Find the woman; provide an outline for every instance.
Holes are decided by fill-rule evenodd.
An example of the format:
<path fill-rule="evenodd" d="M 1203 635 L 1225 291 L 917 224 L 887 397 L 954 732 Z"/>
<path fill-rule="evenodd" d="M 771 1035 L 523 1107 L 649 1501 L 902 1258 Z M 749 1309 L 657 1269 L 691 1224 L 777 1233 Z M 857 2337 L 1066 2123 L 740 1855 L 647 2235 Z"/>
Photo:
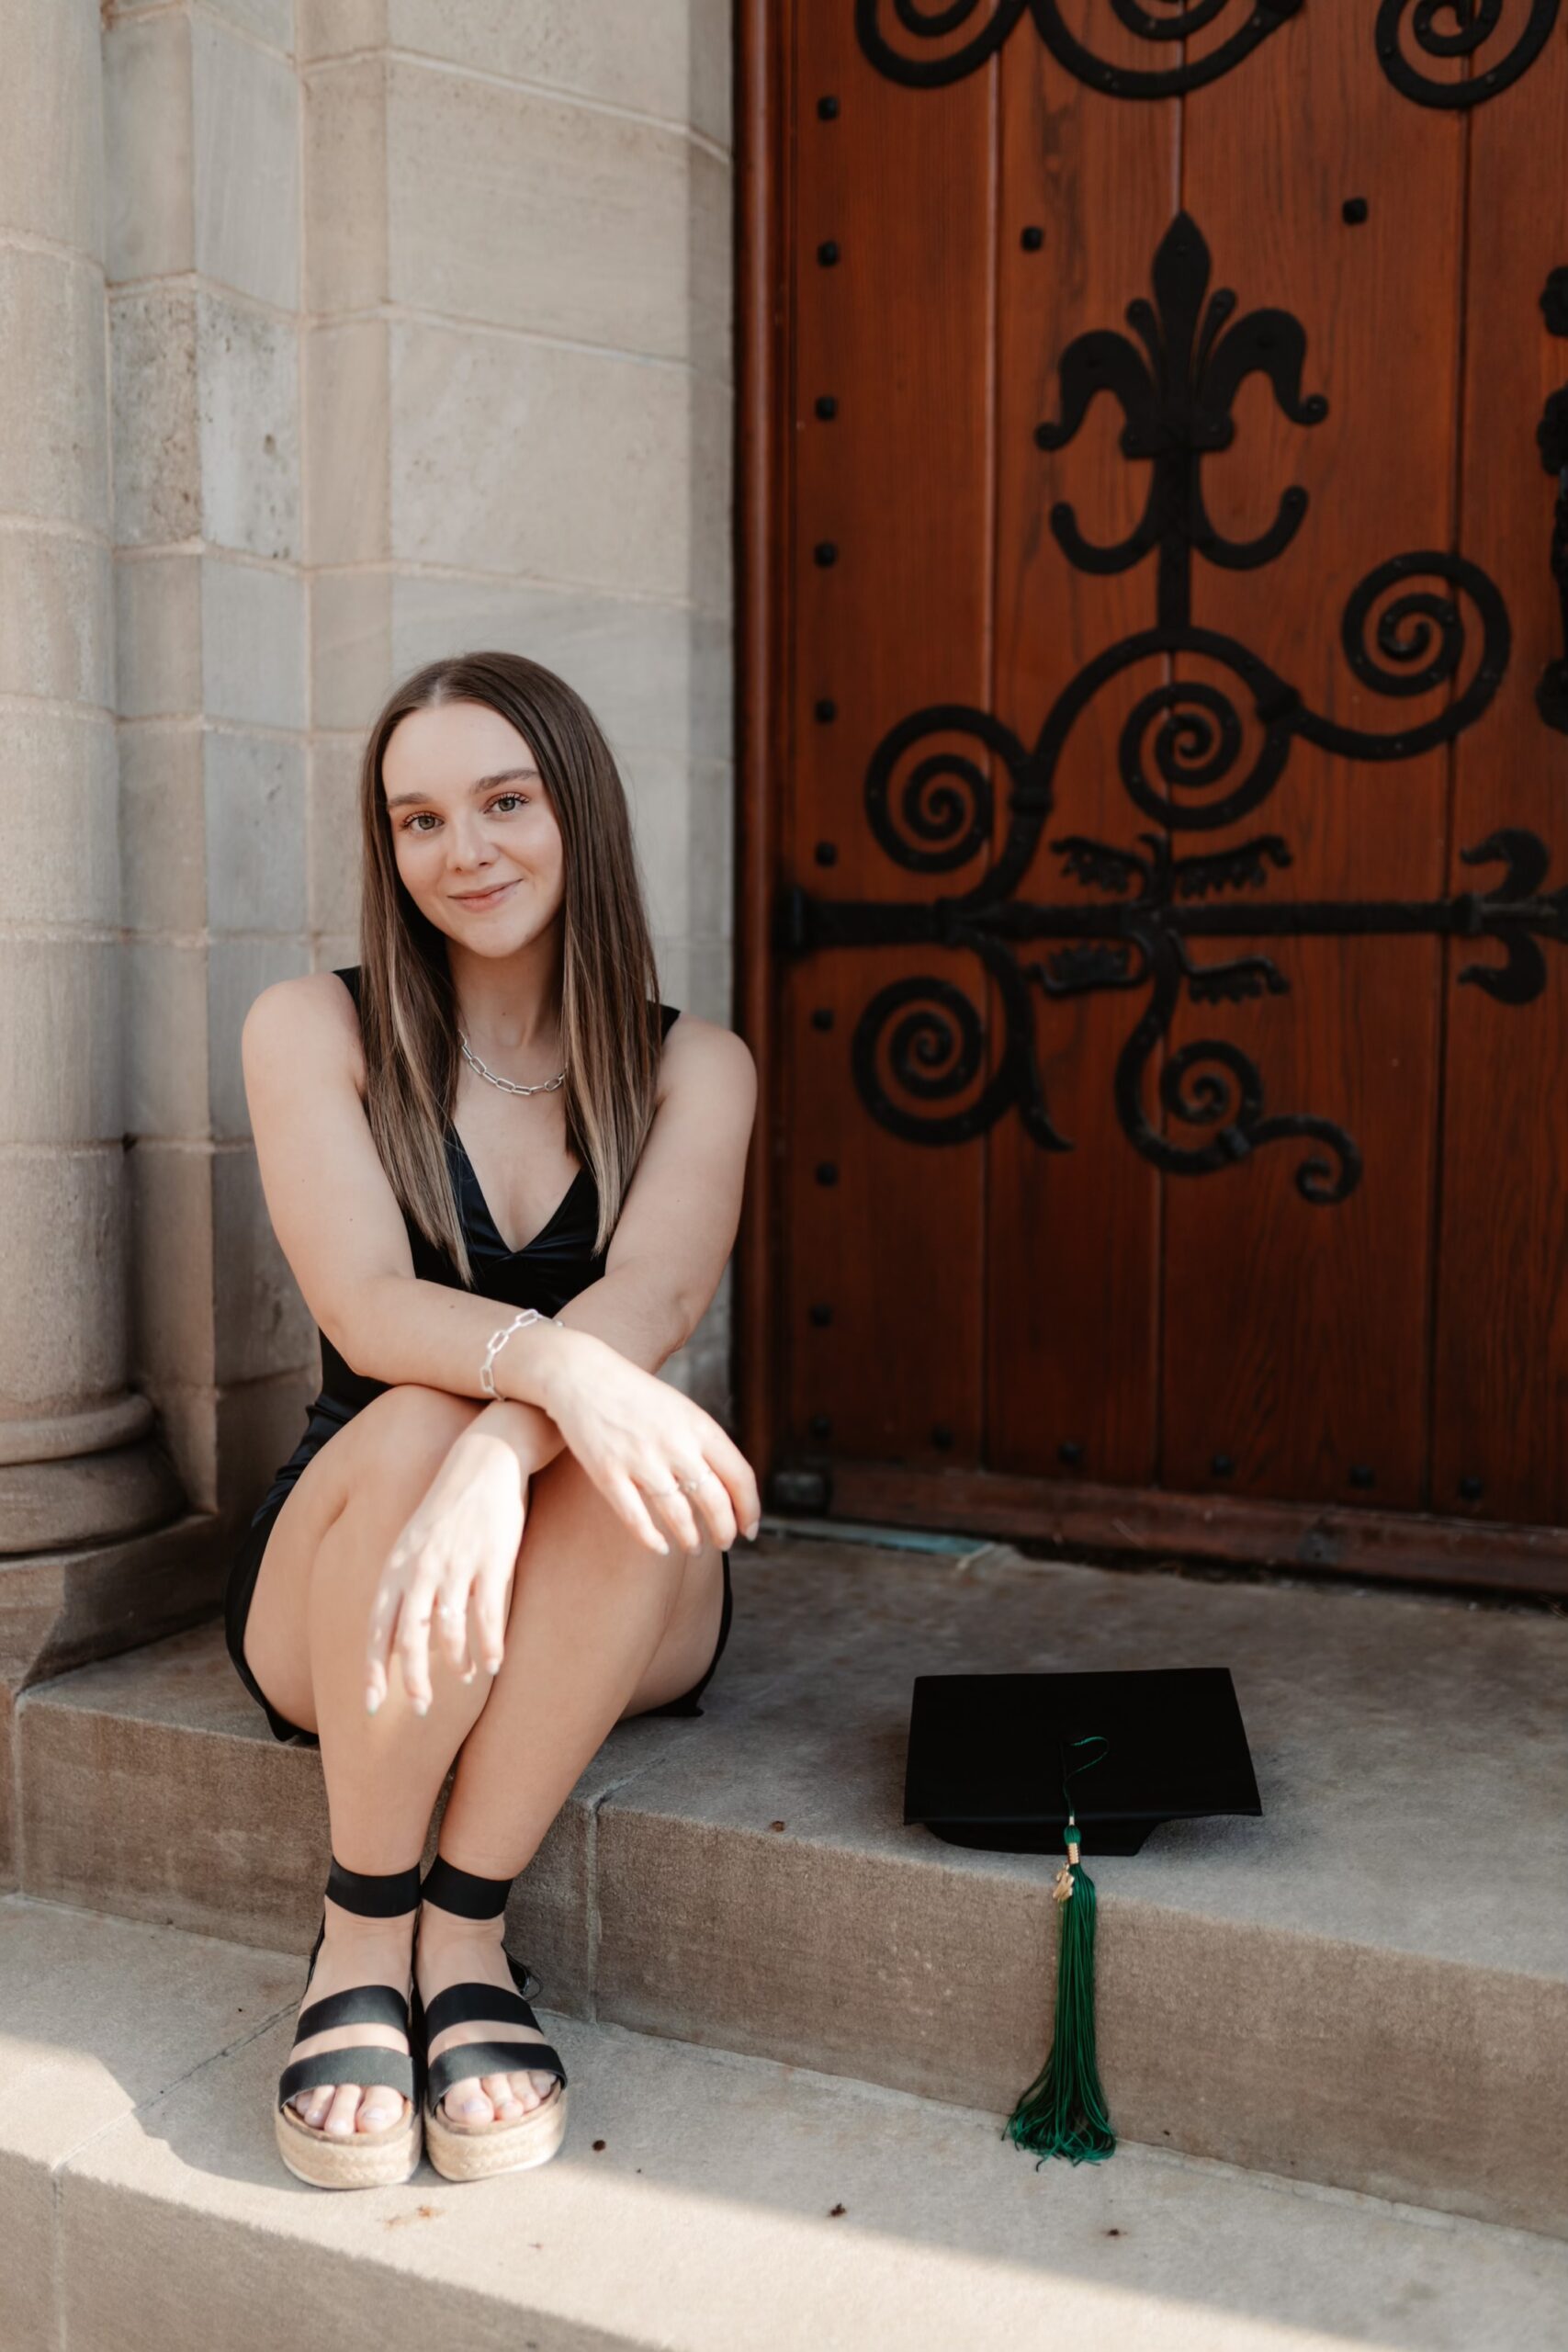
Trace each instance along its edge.
<path fill-rule="evenodd" d="M 758 1528 L 753 1472 L 712 1417 L 654 1374 L 688 1338 L 714 1294 L 736 1233 L 756 1091 L 750 1054 L 732 1033 L 661 1005 L 620 778 L 594 718 L 565 683 L 523 657 L 491 651 L 431 663 L 392 695 L 371 729 L 361 765 L 362 963 L 269 986 L 247 1013 L 242 1058 L 262 1182 L 274 1230 L 321 1330 L 323 1384 L 302 1441 L 261 1502 L 228 1581 L 228 1647 L 278 1738 L 319 1740 L 332 1824 L 332 1873 L 275 2129 L 288 2169 L 323 2187 L 406 2179 L 424 2146 L 448 2177 L 473 2177 L 547 2160 L 565 2129 L 566 2071 L 540 2036 L 502 1936 L 507 1891 L 614 1723 L 638 1713 L 694 1713 L 730 1623 L 729 1544 Z M 418 1866 L 436 1798 L 457 1758 L 435 1864 L 421 1889 Z"/>

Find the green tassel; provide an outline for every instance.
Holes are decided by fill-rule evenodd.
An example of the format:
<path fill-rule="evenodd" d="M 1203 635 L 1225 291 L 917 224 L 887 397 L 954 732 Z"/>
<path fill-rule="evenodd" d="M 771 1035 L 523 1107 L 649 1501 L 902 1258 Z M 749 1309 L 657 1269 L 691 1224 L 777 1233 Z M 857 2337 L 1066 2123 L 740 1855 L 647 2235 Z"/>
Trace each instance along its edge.
<path fill-rule="evenodd" d="M 1060 1868 L 1053 1892 L 1062 1910 L 1053 2044 L 1042 2071 L 1017 2103 L 1005 2131 L 1017 2145 L 1038 2157 L 1066 2156 L 1073 2164 L 1102 2162 L 1112 2154 L 1116 2145 L 1098 2074 L 1094 2007 L 1095 1886 L 1078 1860 L 1079 1830 L 1070 1815 L 1064 1837 L 1068 1858 Z"/>

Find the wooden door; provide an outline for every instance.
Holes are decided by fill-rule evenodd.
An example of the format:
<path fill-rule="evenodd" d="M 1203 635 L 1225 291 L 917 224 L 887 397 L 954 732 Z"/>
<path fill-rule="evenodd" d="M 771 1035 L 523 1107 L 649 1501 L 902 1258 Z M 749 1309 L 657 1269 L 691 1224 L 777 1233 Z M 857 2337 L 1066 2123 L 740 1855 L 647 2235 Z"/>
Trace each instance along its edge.
<path fill-rule="evenodd" d="M 1059 0 L 799 0 L 750 13 L 743 39 L 744 942 L 748 1025 L 762 1048 L 768 1093 L 743 1266 L 745 1434 L 783 1498 L 840 1513 L 1538 1584 L 1568 1583 L 1568 1447 L 1558 1441 L 1568 1369 L 1568 893 L 1563 420 L 1549 398 L 1568 377 L 1568 28 L 1554 0 L 1470 12 Z"/>

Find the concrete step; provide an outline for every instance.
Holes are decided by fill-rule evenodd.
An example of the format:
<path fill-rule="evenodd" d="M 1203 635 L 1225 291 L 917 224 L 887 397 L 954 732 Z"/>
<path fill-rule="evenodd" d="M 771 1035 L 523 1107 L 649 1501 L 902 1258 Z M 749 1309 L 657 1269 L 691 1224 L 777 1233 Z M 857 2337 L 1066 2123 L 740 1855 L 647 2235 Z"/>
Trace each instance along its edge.
<path fill-rule="evenodd" d="M 701 1720 L 630 1723 L 605 1742 L 515 1894 L 511 1939 L 543 1978 L 545 2001 L 567 2014 L 853 2077 L 966 2107 L 1004 2112 L 1038 2066 L 1048 2040 L 1056 1926 L 1048 1859 L 970 1853 L 900 1821 L 910 1679 L 925 1669 L 1226 1664 L 1233 1668 L 1259 1777 L 1264 1818 L 1166 1825 L 1137 1858 L 1089 1858 L 1099 1894 L 1101 2071 L 1117 2131 L 1133 2143 L 1568 2236 L 1568 1888 L 1560 1857 L 1568 1784 L 1568 1621 L 1413 1595 L 1038 1565 L 995 1546 L 967 1555 L 773 1536 L 736 1557 L 736 1631 Z M 25 1891 L 303 1955 L 319 1917 L 328 1841 L 318 1753 L 275 1744 L 209 1627 L 32 1689 L 17 1710 Z"/>
<path fill-rule="evenodd" d="M 444 2342 L 480 2352 L 599 2352 L 644 2346 L 668 2352 L 948 2352 L 973 2346 L 1096 2345 L 1113 2352 L 1342 2352 L 1347 2342 L 1415 2352 L 1562 2352 L 1568 2245 L 1543 2238 L 1132 2147 L 1101 2167 L 1033 2166 L 1001 2138 L 997 2117 L 835 2077 L 561 2018 L 547 2018 L 571 2075 L 572 2112 L 562 2153 L 543 2171 L 457 2187 L 423 2165 L 404 2187 L 333 2195 L 287 2175 L 272 2144 L 271 2107 L 304 1971 L 299 1958 L 10 1897 L 0 1901 L 0 2340 L 14 2352 L 274 2352 L 281 2342 L 400 2352 Z"/>

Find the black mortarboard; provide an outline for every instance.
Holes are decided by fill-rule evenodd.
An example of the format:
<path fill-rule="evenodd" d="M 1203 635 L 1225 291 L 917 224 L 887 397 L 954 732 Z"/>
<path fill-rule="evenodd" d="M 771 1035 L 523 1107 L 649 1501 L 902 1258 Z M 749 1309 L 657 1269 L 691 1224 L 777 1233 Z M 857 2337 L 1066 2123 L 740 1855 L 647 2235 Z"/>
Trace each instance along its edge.
<path fill-rule="evenodd" d="M 1262 1809 L 1230 1671 L 1219 1667 L 1043 1673 L 944 1674 L 917 1677 L 914 1683 L 906 1775 L 905 1816 L 953 1843 L 1010 1852 L 1060 1852 L 1067 1810 L 1063 1782 L 1066 1744 L 1093 1733 L 1108 1743 L 1092 1776 L 1070 1784 L 1074 1809 L 1089 1851 L 1132 1855 L 1162 1821 L 1214 1815 L 1260 1815 Z"/>
<path fill-rule="evenodd" d="M 1096 1889 L 1079 1860 L 1080 1849 L 1134 1855 L 1160 1822 L 1215 1815 L 1261 1815 L 1262 1810 L 1231 1674 L 1224 1667 L 921 1676 L 914 1683 L 906 1773 L 905 1817 L 953 1843 L 1011 1852 L 1066 1851 L 1052 1888 L 1062 1916 L 1053 2044 L 1044 2066 L 1008 2120 L 1007 2135 L 1032 2153 L 1099 2162 L 1116 2145 L 1098 2076 L 1092 1998 Z"/>

